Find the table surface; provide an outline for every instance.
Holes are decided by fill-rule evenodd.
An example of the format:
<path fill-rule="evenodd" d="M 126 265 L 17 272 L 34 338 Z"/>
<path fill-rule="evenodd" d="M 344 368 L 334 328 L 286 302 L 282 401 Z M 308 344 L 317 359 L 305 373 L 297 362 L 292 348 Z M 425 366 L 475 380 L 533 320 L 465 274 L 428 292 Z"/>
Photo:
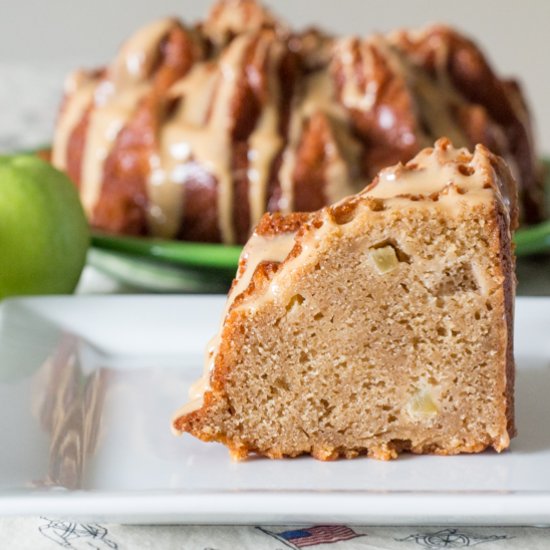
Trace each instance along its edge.
<path fill-rule="evenodd" d="M 0 518 L 0 548 L 44 549 L 61 547 L 72 549 L 88 548 L 105 549 L 175 547 L 190 549 L 268 549 L 299 548 L 317 541 L 319 547 L 330 543 L 330 548 L 358 549 L 459 548 L 481 545 L 483 549 L 516 549 L 547 550 L 550 546 L 550 527 L 502 528 L 414 526 L 408 527 L 393 527 L 351 526 L 311 531 L 312 525 L 298 526 L 128 526 L 109 524 L 78 524 L 64 518 Z M 2 124 L 0 128 L 0 151 L 18 150 L 48 142 L 55 108 L 59 99 L 59 75 L 0 63 L 0 107 L 2 111 Z M 530 295 L 550 295 L 550 258 L 522 261 L 519 267 L 520 293 Z M 133 292 L 133 288 L 125 287 L 89 267 L 84 272 L 78 289 L 79 293 L 88 294 Z M 10 110 L 5 108 L 9 100 Z"/>

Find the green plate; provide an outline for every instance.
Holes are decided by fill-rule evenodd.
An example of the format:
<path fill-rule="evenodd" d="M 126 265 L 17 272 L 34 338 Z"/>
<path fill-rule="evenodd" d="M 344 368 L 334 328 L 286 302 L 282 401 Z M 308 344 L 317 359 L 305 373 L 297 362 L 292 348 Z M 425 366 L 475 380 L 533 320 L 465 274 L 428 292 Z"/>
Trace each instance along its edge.
<path fill-rule="evenodd" d="M 533 226 L 527 228 L 523 228 L 516 231 L 514 238 L 516 246 L 516 256 L 525 256 L 546 253 L 550 252 L 550 220 L 543 223 Z"/>
<path fill-rule="evenodd" d="M 92 248 L 88 255 L 88 264 L 128 287 L 130 291 L 143 292 L 186 293 L 227 293 L 233 277 L 234 272 L 187 268 L 184 266 L 160 262 L 137 255 L 96 248 Z"/>
<path fill-rule="evenodd" d="M 89 264 L 124 284 L 129 285 L 141 291 L 162 292 L 226 293 L 236 272 L 239 257 L 242 247 L 217 244 L 162 240 L 153 238 L 109 235 L 95 232 L 92 236 L 92 253 L 89 257 Z"/>
<path fill-rule="evenodd" d="M 92 245 L 99 249 L 136 255 L 153 260 L 202 269 L 211 269 L 219 271 L 229 271 L 234 275 L 242 247 L 238 246 L 230 246 L 219 244 L 188 242 L 141 237 L 118 236 L 95 232 L 92 237 Z"/>
<path fill-rule="evenodd" d="M 156 292 L 225 292 L 228 288 L 237 268 L 241 247 L 218 244 L 187 242 L 140 237 L 119 236 L 95 232 L 92 237 L 93 250 L 89 262 L 97 268 L 124 283 L 140 289 Z M 550 220 L 538 225 L 520 229 L 515 233 L 516 251 L 517 256 L 528 256 L 550 252 Z M 550 212 L 550 160 L 544 160 L 545 168 L 548 206 Z"/>
<path fill-rule="evenodd" d="M 516 251 L 516 255 L 521 256 L 526 256 L 550 252 L 550 220 L 540 224 L 517 230 L 515 235 Z M 550 159 L 542 159 L 545 181 L 545 187 L 546 211 L 550 214 Z"/>

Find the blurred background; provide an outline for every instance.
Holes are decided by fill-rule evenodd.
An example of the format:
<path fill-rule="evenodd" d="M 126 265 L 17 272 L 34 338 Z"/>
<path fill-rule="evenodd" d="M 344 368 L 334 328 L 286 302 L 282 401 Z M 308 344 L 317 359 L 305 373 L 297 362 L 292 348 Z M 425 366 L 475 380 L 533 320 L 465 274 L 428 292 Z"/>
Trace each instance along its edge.
<path fill-rule="evenodd" d="M 141 25 L 161 16 L 176 15 L 189 23 L 204 17 L 213 2 L 209 0 L 157 0 L 153 2 L 130 0 L 95 0 L 91 2 L 68 0 L 21 0 L 4 5 L 0 25 L 0 152 L 49 143 L 65 74 L 76 67 L 92 67 L 104 64 L 113 57 L 121 41 Z M 386 31 L 401 26 L 421 26 L 431 22 L 445 22 L 458 27 L 474 38 L 482 47 L 500 74 L 518 76 L 531 103 L 541 152 L 550 153 L 550 69 L 547 52 L 550 12 L 550 0 L 438 0 L 267 0 L 266 4 L 297 28 L 314 25 L 339 33 L 367 34 L 373 31 Z"/>

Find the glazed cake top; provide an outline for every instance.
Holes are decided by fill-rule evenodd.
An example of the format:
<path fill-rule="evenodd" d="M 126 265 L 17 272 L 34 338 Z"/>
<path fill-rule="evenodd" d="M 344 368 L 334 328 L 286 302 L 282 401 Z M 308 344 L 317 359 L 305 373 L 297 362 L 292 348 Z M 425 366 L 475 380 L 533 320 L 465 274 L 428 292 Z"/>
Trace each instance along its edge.
<path fill-rule="evenodd" d="M 87 215 L 91 218 L 100 198 L 105 165 L 120 133 L 132 120 L 144 100 L 159 94 L 162 98 L 158 125 L 151 139 L 155 144 L 147 159 L 147 226 L 152 235 L 174 239 L 185 215 L 185 194 L 183 190 L 196 163 L 216 179 L 216 219 L 221 241 L 228 243 L 238 242 L 234 225 L 235 175 L 231 148 L 235 145 L 235 106 L 241 101 L 243 82 L 248 79 L 260 103 L 242 107 L 254 124 L 246 138 L 247 158 L 246 174 L 250 229 L 259 223 L 275 184 L 280 190 L 274 209 L 286 213 L 296 210 L 295 174 L 305 129 L 312 119 L 322 119 L 327 129 L 324 146 L 326 167 L 323 174 L 322 192 L 327 205 L 357 192 L 380 167 L 409 157 L 438 138 L 446 135 L 458 148 L 480 140 L 467 134 L 470 125 L 461 119 L 467 115 L 478 121 L 484 108 L 459 92 L 449 73 L 451 30 L 436 26 L 417 31 L 402 31 L 360 39 L 355 37 L 336 38 L 316 31 L 293 33 L 267 10 L 251 0 L 231 0 L 216 4 L 204 24 L 191 28 L 170 17 L 151 23 L 128 38 L 111 64 L 99 71 L 78 71 L 67 79 L 64 105 L 57 123 L 53 152 L 54 166 L 67 170 L 69 156 L 67 146 L 74 130 L 83 119 L 87 119 L 80 175 L 80 192 Z M 154 72 L 160 55 L 182 70 L 178 79 L 163 93 L 156 93 L 163 76 Z M 431 72 L 418 61 L 418 48 L 431 46 L 438 44 Z M 500 127 L 488 118 L 487 135 L 494 133 L 499 144 L 507 141 Z M 180 59 L 169 58 L 175 35 L 181 43 Z M 514 174 L 519 172 L 508 144 L 503 151 Z M 519 121 L 527 117 L 520 102 L 510 101 Z M 287 76 L 282 67 L 295 64 L 298 57 L 300 69 Z M 394 149 L 390 162 L 378 157 Z M 282 107 L 288 95 L 292 98 L 289 106 Z M 284 79 L 294 81 L 288 90 Z"/>

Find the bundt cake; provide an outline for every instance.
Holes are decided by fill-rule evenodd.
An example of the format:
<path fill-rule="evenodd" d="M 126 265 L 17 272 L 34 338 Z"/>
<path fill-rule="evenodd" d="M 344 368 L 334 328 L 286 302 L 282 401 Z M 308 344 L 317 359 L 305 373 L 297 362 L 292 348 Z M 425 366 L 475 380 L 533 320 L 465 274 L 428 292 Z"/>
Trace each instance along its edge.
<path fill-rule="evenodd" d="M 499 79 L 473 42 L 444 26 L 358 38 L 336 38 L 316 30 L 295 33 L 252 0 L 227 0 L 216 3 L 205 23 L 190 28 L 175 19 L 163 19 L 140 30 L 126 42 L 113 62 L 102 70 L 77 72 L 68 78 L 54 139 L 53 164 L 67 172 L 77 185 L 92 226 L 110 232 L 212 242 L 244 243 L 264 212 L 313 211 L 359 191 L 384 166 L 409 160 L 421 149 L 446 135 L 458 146 L 472 147 L 479 142 L 506 159 L 519 184 L 521 215 L 527 222 L 541 219 L 543 203 L 528 111 L 517 83 Z"/>
<path fill-rule="evenodd" d="M 192 401 L 177 413 L 172 423 L 176 433 L 187 432 L 205 441 L 216 441 L 226 444 L 236 459 L 255 453 L 275 458 L 309 453 L 322 460 L 366 454 L 381 459 L 393 458 L 400 452 L 449 454 L 507 448 L 514 431 L 513 305 L 515 286 L 511 231 L 516 225 L 515 184 L 505 162 L 478 144 L 473 155 L 443 139 L 408 162 L 383 170 L 363 192 L 311 214 L 265 214 L 243 251 L 237 276 L 232 287 L 220 332 L 210 345 L 203 378 L 191 388 Z"/>

